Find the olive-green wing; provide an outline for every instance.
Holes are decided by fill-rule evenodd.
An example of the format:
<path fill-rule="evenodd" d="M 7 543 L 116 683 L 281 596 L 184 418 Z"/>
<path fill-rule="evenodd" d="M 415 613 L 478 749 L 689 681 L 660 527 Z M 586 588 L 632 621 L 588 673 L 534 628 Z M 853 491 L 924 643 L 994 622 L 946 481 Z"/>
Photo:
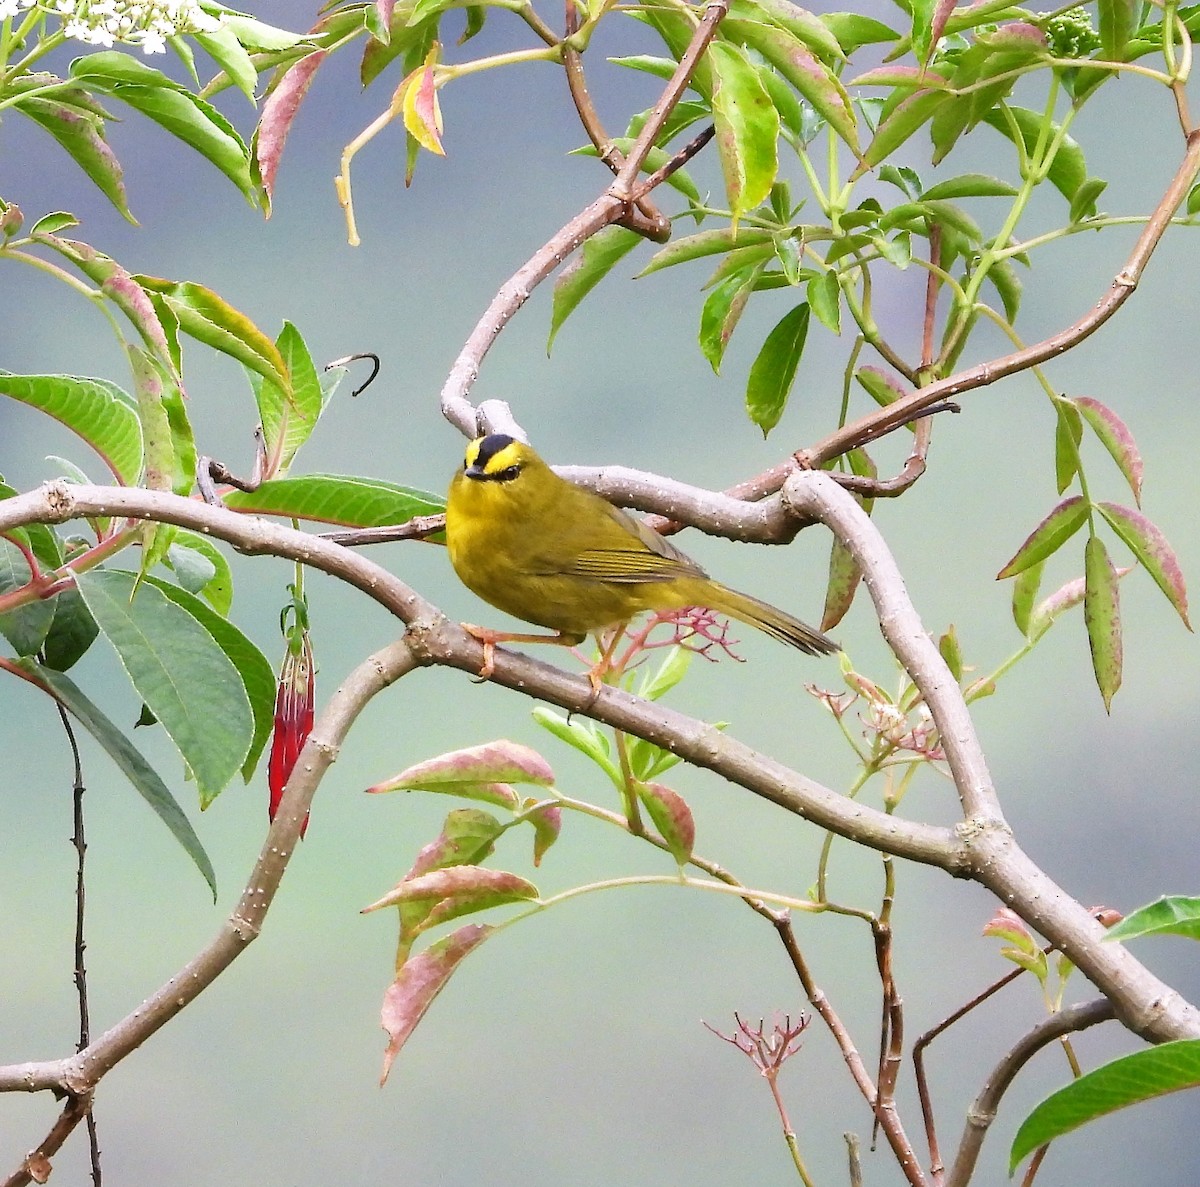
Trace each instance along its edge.
<path fill-rule="evenodd" d="M 610 505 L 611 526 L 597 546 L 581 551 L 567 568 L 572 574 L 621 583 L 665 582 L 682 577 L 706 577 L 705 571 L 689 557 L 644 523 L 620 509 Z"/>

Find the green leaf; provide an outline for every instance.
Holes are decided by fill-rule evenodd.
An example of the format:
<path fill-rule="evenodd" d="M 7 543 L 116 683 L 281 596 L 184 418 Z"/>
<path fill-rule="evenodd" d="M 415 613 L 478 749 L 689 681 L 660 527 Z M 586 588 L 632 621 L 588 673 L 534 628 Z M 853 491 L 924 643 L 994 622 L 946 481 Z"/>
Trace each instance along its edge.
<path fill-rule="evenodd" d="M 30 236 L 46 235 L 55 233 L 79 225 L 79 219 L 72 214 L 60 211 L 46 214 L 36 221 L 30 230 Z"/>
<path fill-rule="evenodd" d="M 820 273 L 809 280 L 806 291 L 807 300 L 812 311 L 822 323 L 836 335 L 840 335 L 840 302 L 841 292 L 838 276 L 835 270 L 830 269 Z"/>
<path fill-rule="evenodd" d="M 177 320 L 179 329 L 211 348 L 233 357 L 254 372 L 290 391 L 290 380 L 285 362 L 276 345 L 247 317 L 231 306 L 212 290 L 194 282 L 173 282 L 144 275 L 133 277 L 144 289 L 156 295 Z"/>
<path fill-rule="evenodd" d="M 265 482 L 254 492 L 233 491 L 224 497 L 225 504 L 234 510 L 301 519 L 353 527 L 371 527 L 403 523 L 415 516 L 439 513 L 445 506 L 443 497 L 416 489 L 382 481 L 349 476 L 315 474 Z"/>
<path fill-rule="evenodd" d="M 219 614 L 226 616 L 231 606 L 233 590 L 230 566 L 224 555 L 209 537 L 184 529 L 179 529 L 168 553 L 168 562 L 175 571 L 184 587 L 206 599 Z M 211 575 L 206 581 L 195 588 L 181 576 L 181 569 L 189 568 L 188 554 L 194 554 L 203 559 Z M 197 571 L 193 564 L 190 569 L 193 573 Z"/>
<path fill-rule="evenodd" d="M 911 94 L 896 106 L 879 124 L 871 141 L 863 152 L 862 161 L 850 177 L 854 180 L 888 159 L 898 148 L 935 115 L 939 108 L 951 99 L 945 92 L 934 89 L 922 89 Z"/>
<path fill-rule="evenodd" d="M 1186 1039 L 1166 1043 L 1122 1057 L 1083 1075 L 1039 1104 L 1021 1125 L 1014 1139 L 1010 1155 L 1010 1175 L 1025 1157 L 1041 1146 L 1099 1117 L 1125 1107 L 1200 1084 L 1200 1040 Z"/>
<path fill-rule="evenodd" d="M 1039 562 L 1029 566 L 1017 574 L 1013 584 L 1012 599 L 1012 612 L 1014 621 L 1019 631 L 1025 636 L 1029 637 L 1033 612 L 1040 586 L 1044 562 Z"/>
<path fill-rule="evenodd" d="M 1200 941 L 1200 898 L 1181 896 L 1163 896 L 1154 902 L 1132 911 L 1106 932 L 1105 939 L 1123 941 L 1147 935 L 1177 935 Z"/>
<path fill-rule="evenodd" d="M 7 396 L 44 412 L 62 423 L 94 449 L 122 486 L 137 483 L 142 467 L 142 432 L 134 400 L 120 388 L 105 380 L 59 375 L 13 375 L 0 372 L 0 396 Z"/>
<path fill-rule="evenodd" d="M 0 614 L 0 632 L 11 645 L 18 656 L 29 656 L 39 651 L 50 629 L 56 611 L 52 600 L 36 599 L 28 603 Z M 22 551 L 10 540 L 0 538 L 0 595 L 10 593 L 29 584 L 34 575 Z"/>
<path fill-rule="evenodd" d="M 291 381 L 289 389 L 251 369 L 249 373 L 264 435 L 268 464 L 267 472 L 281 477 L 285 474 L 296 453 L 313 432 L 323 407 L 323 397 L 320 378 L 304 340 L 294 325 L 286 321 L 275 344 Z"/>
<path fill-rule="evenodd" d="M 837 39 L 844 53 L 849 55 L 862 46 L 899 40 L 900 34 L 876 19 L 856 12 L 823 13 L 820 18 Z"/>
<path fill-rule="evenodd" d="M 230 28 L 223 25 L 210 33 L 195 33 L 190 36 L 210 55 L 232 83 L 241 91 L 252 104 L 256 104 L 257 70 L 249 54 Z"/>
<path fill-rule="evenodd" d="M 636 695 L 646 700 L 657 701 L 680 683 L 689 669 L 695 653 L 690 648 L 674 644 L 654 673 L 643 677 L 637 689 Z"/>
<path fill-rule="evenodd" d="M 67 671 L 87 652 L 98 635 L 99 629 L 77 590 L 72 586 L 62 590 L 53 597 L 54 619 L 42 646 L 42 658 L 46 666 L 59 671 Z"/>
<path fill-rule="evenodd" d="M 725 253 L 735 249 L 766 244 L 773 252 L 775 235 L 768 228 L 740 227 L 736 231 L 731 228 L 722 228 L 701 232 L 672 241 L 656 252 L 644 269 L 636 275 L 638 279 L 654 272 L 705 256 Z"/>
<path fill-rule="evenodd" d="M 198 597 L 183 588 L 147 575 L 143 580 L 155 587 L 173 603 L 189 613 L 208 633 L 236 669 L 253 716 L 253 736 L 241 767 L 244 780 L 249 781 L 272 731 L 277 682 L 274 668 L 255 644 L 225 617 L 212 609 Z M 201 806 L 208 807 L 209 800 Z"/>
<path fill-rule="evenodd" d="M 873 365 L 864 365 L 855 372 L 856 380 L 880 406 L 886 406 L 908 394 L 897 378 L 880 368 Z"/>
<path fill-rule="evenodd" d="M 202 805 L 207 805 L 227 784 L 246 759 L 255 735 L 254 718 L 241 674 L 206 626 L 153 583 L 142 583 L 135 598 L 136 575 L 126 571 L 96 570 L 77 576 L 77 586 L 94 618 L 117 652 L 138 694 L 164 727 L 196 778 Z"/>
<path fill-rule="evenodd" d="M 1080 496 L 1072 496 L 1057 505 L 1034 530 L 1010 560 L 997 575 L 997 580 L 1006 579 L 1045 559 L 1054 553 L 1081 527 L 1088 517 L 1089 504 Z"/>
<path fill-rule="evenodd" d="M 623 790 L 625 785 L 620 772 L 610 759 L 601 741 L 601 737 L 593 728 L 579 721 L 571 719 L 543 707 L 537 707 L 532 712 L 533 719 L 557 738 L 584 754 L 603 770 L 617 788 Z"/>
<path fill-rule="evenodd" d="M 1101 56 L 1108 61 L 1118 62 L 1122 61 L 1135 24 L 1137 7 L 1133 0 L 1098 0 L 1099 31 L 1101 42 Z"/>
<path fill-rule="evenodd" d="M 177 840 L 201 872 L 216 898 L 216 878 L 211 862 L 194 829 L 171 792 L 130 741 L 100 709 L 63 673 L 41 665 L 32 659 L 23 659 L 17 664 L 51 693 L 92 735 L 106 751 Z"/>
<path fill-rule="evenodd" d="M 411 766 L 371 788 L 373 793 L 402 789 L 428 790 L 448 784 L 494 782 L 529 784 L 550 788 L 554 783 L 553 771 L 544 758 L 530 747 L 505 739 L 447 752 Z"/>
<path fill-rule="evenodd" d="M 13 106 L 50 134 L 129 223 L 137 224 L 128 206 L 121 165 L 105 139 L 103 118 L 57 97 L 30 95 L 19 99 Z"/>
<path fill-rule="evenodd" d="M 791 31 L 776 25 L 727 17 L 720 26 L 719 36 L 744 44 L 761 54 L 853 151 L 858 152 L 857 126 L 854 110 L 846 90 L 832 70 Z"/>
<path fill-rule="evenodd" d="M 248 149 L 228 120 L 209 104 L 188 92 L 167 76 L 125 53 L 110 52 L 85 55 L 71 63 L 71 77 L 126 103 L 196 150 L 227 176 L 248 199 L 254 199 L 254 188 L 250 178 Z"/>
<path fill-rule="evenodd" d="M 1108 185 L 1107 181 L 1100 178 L 1092 177 L 1087 179 L 1078 189 L 1071 201 L 1069 214 L 1070 222 L 1077 223 L 1095 217 L 1097 213 L 1097 200 Z"/>
<path fill-rule="evenodd" d="M 1111 701 L 1121 684 L 1123 660 L 1122 630 L 1120 618 L 1118 576 L 1110 560 L 1102 539 L 1094 535 L 1089 537 L 1085 549 L 1085 581 L 1084 616 L 1096 681 L 1107 711 L 1111 709 Z"/>
<path fill-rule="evenodd" d="M 548 354 L 559 330 L 588 293 L 611 271 L 613 267 L 642 241 L 641 236 L 626 228 L 614 225 L 605 228 L 585 242 L 580 252 L 560 275 L 554 284 L 551 324 L 547 345 Z"/>
<path fill-rule="evenodd" d="M 1111 502 L 1099 502 L 1097 506 L 1102 515 L 1154 580 L 1190 631 L 1185 578 L 1174 551 L 1159 528 L 1140 512 Z"/>
<path fill-rule="evenodd" d="M 1087 180 L 1087 169 L 1083 151 L 1077 142 L 1069 136 L 1063 136 L 1048 173 L 1048 179 L 1070 203 Z M 1017 127 L 1027 153 L 1032 155 L 1042 137 L 1043 114 L 1026 108 L 1010 105 L 1007 109 Z M 1011 126 L 1000 111 L 992 109 L 983 116 L 983 120 L 1012 141 L 1014 136 Z M 1048 137 L 1053 140 L 1060 130 L 1057 125 L 1051 124 Z"/>
<path fill-rule="evenodd" d="M 1019 309 L 1022 292 L 1022 285 L 1010 260 L 1006 259 L 994 262 L 987 272 L 987 279 L 996 290 L 1001 300 L 1007 318 L 1010 323 L 1015 321 Z"/>
<path fill-rule="evenodd" d="M 677 168 L 666 178 L 666 183 L 696 204 L 702 203 L 702 196 L 694 181 L 684 168 Z M 641 172 L 652 173 L 667 164 L 672 158 L 673 154 L 660 147 L 651 147 L 647 152 L 641 167 Z M 634 142 L 634 136 L 613 137 L 610 143 L 623 153 L 628 153 Z M 570 155 L 598 158 L 600 154 L 594 145 L 588 144 L 572 150 Z M 664 128 L 663 141 L 668 138 Z"/>
<path fill-rule="evenodd" d="M 702 352 L 715 373 L 719 374 L 720 368 L 727 345 L 761 274 L 766 264 L 761 263 L 747 270 L 735 272 L 721 280 L 708 295 L 702 308 L 699 332 L 699 341 Z"/>
<path fill-rule="evenodd" d="M 1057 398 L 1054 402 L 1057 414 L 1055 438 L 1055 463 L 1057 490 L 1060 495 L 1071 485 L 1079 468 L 1079 448 L 1083 432 L 1083 422 L 1078 410 L 1071 401 Z"/>
<path fill-rule="evenodd" d="M 727 197 L 735 226 L 742 215 L 766 200 L 775 181 L 778 168 L 777 147 L 780 129 L 779 116 L 755 70 L 740 51 L 723 42 L 713 42 L 708 54 L 714 73 L 712 104 L 717 147 L 725 180 Z"/>
<path fill-rule="evenodd" d="M 990 196 L 1012 197 L 1018 195 L 1018 190 L 1008 183 L 988 175 L 970 173 L 947 179 L 928 188 L 920 196 L 924 201 Z"/>
<path fill-rule="evenodd" d="M 787 313 L 770 332 L 750 369 L 746 392 L 747 411 L 750 419 L 762 429 L 765 437 L 778 422 L 783 412 L 803 353 L 810 316 L 809 305 L 804 301 Z"/>
<path fill-rule="evenodd" d="M 1113 459 L 1130 487 L 1136 502 L 1139 506 L 1143 477 L 1143 462 L 1136 442 L 1130 430 L 1116 413 L 1100 402 L 1090 397 L 1076 397 L 1073 402 L 1079 412 Z"/>

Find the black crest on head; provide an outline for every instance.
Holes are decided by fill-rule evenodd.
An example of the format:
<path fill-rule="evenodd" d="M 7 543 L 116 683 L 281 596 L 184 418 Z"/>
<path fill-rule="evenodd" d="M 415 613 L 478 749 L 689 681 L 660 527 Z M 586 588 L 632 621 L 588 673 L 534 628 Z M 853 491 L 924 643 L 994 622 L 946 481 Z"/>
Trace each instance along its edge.
<path fill-rule="evenodd" d="M 496 433 L 487 436 L 480 442 L 475 461 L 475 465 L 480 468 L 485 468 L 494 456 L 502 450 L 514 443 L 514 438 L 506 434 Z"/>

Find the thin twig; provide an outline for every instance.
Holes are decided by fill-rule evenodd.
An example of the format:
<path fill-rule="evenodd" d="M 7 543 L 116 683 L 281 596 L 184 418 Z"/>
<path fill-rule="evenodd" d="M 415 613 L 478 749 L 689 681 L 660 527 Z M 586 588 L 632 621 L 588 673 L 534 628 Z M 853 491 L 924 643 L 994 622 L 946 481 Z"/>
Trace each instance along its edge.
<path fill-rule="evenodd" d="M 966 1187 L 972 1176 L 986 1133 L 996 1115 L 1000 1100 L 1022 1067 L 1043 1047 L 1067 1034 L 1082 1030 L 1115 1017 L 1112 1003 L 1106 997 L 1067 1007 L 1043 1020 L 1029 1031 L 1001 1060 L 993 1070 L 968 1111 L 965 1129 L 945 1187 Z"/>

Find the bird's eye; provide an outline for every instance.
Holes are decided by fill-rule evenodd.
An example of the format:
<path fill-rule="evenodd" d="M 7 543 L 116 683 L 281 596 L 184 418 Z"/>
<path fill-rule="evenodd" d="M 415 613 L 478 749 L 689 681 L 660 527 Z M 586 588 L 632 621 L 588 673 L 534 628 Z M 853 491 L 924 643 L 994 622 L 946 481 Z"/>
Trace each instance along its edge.
<path fill-rule="evenodd" d="M 503 482 L 511 481 L 517 477 L 520 471 L 520 465 L 512 465 L 495 473 L 493 476 L 495 480 Z"/>

